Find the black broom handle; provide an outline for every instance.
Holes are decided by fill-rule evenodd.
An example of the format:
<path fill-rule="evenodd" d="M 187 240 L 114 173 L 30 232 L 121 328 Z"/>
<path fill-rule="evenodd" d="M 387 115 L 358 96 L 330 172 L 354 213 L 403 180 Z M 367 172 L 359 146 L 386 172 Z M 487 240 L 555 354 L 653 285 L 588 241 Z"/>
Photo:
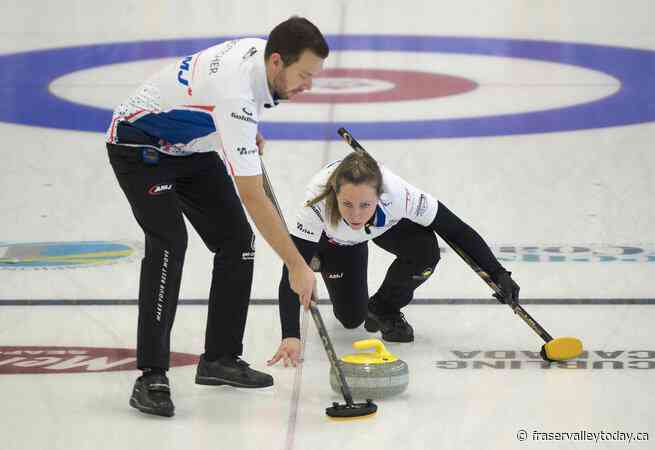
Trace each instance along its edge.
<path fill-rule="evenodd" d="M 315 304 L 318 302 L 315 287 L 312 292 L 311 300 L 309 308 L 322 343 L 331 365 L 337 376 L 340 382 L 343 396 L 348 406 L 352 406 L 353 402 L 352 391 L 346 380 L 341 367 L 338 362 L 338 359 L 319 310 Z M 265 168 L 263 162 L 261 164 L 263 176 L 264 189 L 274 206 L 286 230 L 288 231 L 288 227 L 281 211 Z"/>
<path fill-rule="evenodd" d="M 488 274 L 481 269 L 464 251 L 449 241 L 441 235 L 439 235 L 483 280 L 493 291 L 502 296 L 502 292 L 499 287 L 491 278 Z M 522 306 L 517 304 L 511 307 L 516 314 L 525 322 L 546 342 L 550 342 L 553 338 L 541 325 L 524 310 Z M 368 153 L 358 142 L 344 127 L 338 128 L 338 133 L 356 152 Z"/>

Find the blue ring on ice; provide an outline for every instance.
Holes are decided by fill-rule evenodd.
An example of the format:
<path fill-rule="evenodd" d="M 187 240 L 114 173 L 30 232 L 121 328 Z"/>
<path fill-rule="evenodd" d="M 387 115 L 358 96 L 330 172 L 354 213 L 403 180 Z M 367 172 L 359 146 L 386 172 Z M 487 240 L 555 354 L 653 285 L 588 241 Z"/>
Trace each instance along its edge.
<path fill-rule="evenodd" d="M 597 100 L 553 109 L 470 118 L 449 118 L 429 120 L 326 122 L 262 122 L 260 130 L 268 139 L 301 140 L 337 140 L 336 128 L 347 127 L 359 140 L 453 138 L 514 135 L 594 129 L 655 121 L 655 91 L 652 87 L 652 74 L 655 67 L 655 52 L 643 49 L 553 41 L 462 37 L 373 35 L 327 36 L 331 49 L 337 51 L 408 52 L 477 55 L 526 59 L 578 66 L 607 74 L 617 79 L 621 85 L 617 92 Z M 81 131 L 104 132 L 110 123 L 111 110 L 78 104 L 54 95 L 47 89 L 53 80 L 73 72 L 113 64 L 187 55 L 235 36 L 100 44 L 29 51 L 19 53 L 0 55 L 0 121 L 17 124 Z M 393 116 L 393 105 L 389 105 L 389 115 Z"/>

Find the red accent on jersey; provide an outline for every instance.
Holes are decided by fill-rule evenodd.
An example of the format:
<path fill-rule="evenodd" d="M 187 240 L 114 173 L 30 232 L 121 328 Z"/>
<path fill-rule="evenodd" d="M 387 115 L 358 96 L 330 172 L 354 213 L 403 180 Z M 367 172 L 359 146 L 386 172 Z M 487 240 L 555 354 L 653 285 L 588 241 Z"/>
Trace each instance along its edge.
<path fill-rule="evenodd" d="M 115 138 L 116 128 L 120 118 L 115 116 L 112 120 L 110 136 L 110 140 L 113 142 Z M 135 116 L 142 113 L 146 111 L 147 110 L 140 109 L 131 115 L 124 118 L 128 121 Z"/>
<path fill-rule="evenodd" d="M 147 110 L 141 109 L 126 117 L 125 116 L 125 120 L 126 120 L 130 121 L 132 118 L 146 111 Z"/>
<path fill-rule="evenodd" d="M 213 112 L 215 108 L 215 106 L 211 105 L 180 105 L 183 107 L 188 108 L 192 108 L 204 110 L 209 112 Z"/>
<path fill-rule="evenodd" d="M 222 138 L 219 134 L 218 137 L 220 146 L 220 150 L 223 156 L 223 161 L 227 164 L 227 168 L 231 177 L 235 176 L 234 170 L 231 163 L 227 157 L 223 143 Z"/>

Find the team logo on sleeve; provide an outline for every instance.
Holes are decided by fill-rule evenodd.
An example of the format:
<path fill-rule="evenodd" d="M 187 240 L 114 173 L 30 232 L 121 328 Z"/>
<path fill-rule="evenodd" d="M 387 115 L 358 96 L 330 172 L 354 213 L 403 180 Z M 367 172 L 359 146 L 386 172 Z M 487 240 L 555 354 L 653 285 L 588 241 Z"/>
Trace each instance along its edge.
<path fill-rule="evenodd" d="M 186 56 L 181 62 L 179 66 L 178 78 L 178 82 L 188 88 L 189 84 L 188 78 L 190 67 L 189 63 L 192 61 L 193 56 Z"/>
<path fill-rule="evenodd" d="M 420 217 L 426 212 L 428 205 L 427 197 L 423 194 L 421 194 L 418 203 L 416 211 L 416 217 Z"/>

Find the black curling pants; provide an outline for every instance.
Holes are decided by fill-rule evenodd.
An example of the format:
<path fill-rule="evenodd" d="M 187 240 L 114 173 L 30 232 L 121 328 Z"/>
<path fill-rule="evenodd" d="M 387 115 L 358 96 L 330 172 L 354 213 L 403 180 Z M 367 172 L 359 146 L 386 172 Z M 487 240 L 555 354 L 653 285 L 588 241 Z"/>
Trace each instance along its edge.
<path fill-rule="evenodd" d="M 440 258 L 440 254 L 437 239 L 433 230 L 405 219 L 401 221 L 383 234 L 373 240 L 375 244 L 397 257 L 388 269 L 384 280 L 378 291 L 371 298 L 375 303 L 376 311 L 380 313 L 395 313 L 411 302 L 415 290 L 432 275 Z M 335 317 L 347 328 L 358 328 L 366 318 L 369 299 L 367 278 L 368 256 L 368 243 L 364 242 L 353 246 L 342 246 L 331 244 L 324 234 L 317 245 L 296 237 L 292 239 L 307 262 L 316 254 L 321 260 L 321 272 L 331 300 Z M 292 314 L 290 308 L 299 309 L 297 298 L 290 289 L 287 270 L 285 265 L 280 284 L 281 315 L 288 319 L 283 321 L 282 337 L 299 336 L 298 314 Z"/>
<path fill-rule="evenodd" d="M 388 269 L 384 280 L 379 289 L 372 297 L 380 313 L 396 313 L 411 302 L 414 292 L 433 272 L 439 260 L 439 249 L 436 236 L 433 230 L 404 219 L 383 234 L 373 240 L 376 245 L 397 256 Z M 319 254 L 321 261 L 321 273 L 329 293 L 335 316 L 346 328 L 355 328 L 361 325 L 366 317 L 369 298 L 367 280 L 368 248 L 366 242 L 353 246 L 338 246 L 329 244 L 320 247 Z"/>
<path fill-rule="evenodd" d="M 205 353 L 213 358 L 225 355 L 240 355 L 252 285 L 254 254 L 254 236 L 233 182 L 220 158 L 215 152 L 176 157 L 160 154 L 157 164 L 147 164 L 142 161 L 140 148 L 107 144 L 109 158 L 119 183 L 131 206 L 135 218 L 145 234 L 145 253 L 141 266 L 137 341 L 137 364 L 139 368 L 169 368 L 171 332 L 176 311 L 187 242 L 187 233 L 183 216 L 187 217 L 214 256 L 205 341 Z"/>
<path fill-rule="evenodd" d="M 417 224 L 407 219 L 402 219 L 399 223 L 383 234 L 373 240 L 375 244 L 396 256 L 396 258 L 388 269 L 384 280 L 377 292 L 372 297 L 378 313 L 394 313 L 410 303 L 413 298 L 414 291 L 432 275 L 440 259 L 440 252 L 436 235 L 432 229 Z"/>

